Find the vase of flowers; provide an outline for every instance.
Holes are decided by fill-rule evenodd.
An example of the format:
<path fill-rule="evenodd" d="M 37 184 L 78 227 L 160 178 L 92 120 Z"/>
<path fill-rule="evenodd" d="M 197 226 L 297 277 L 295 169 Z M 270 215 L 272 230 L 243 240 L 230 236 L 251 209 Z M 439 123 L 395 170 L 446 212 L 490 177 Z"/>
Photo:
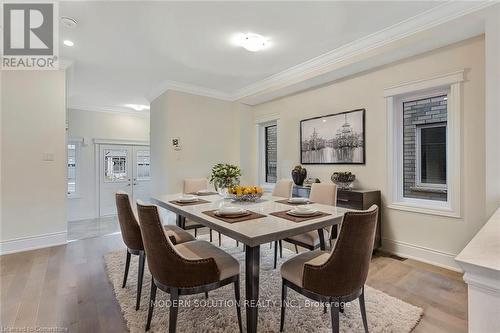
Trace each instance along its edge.
<path fill-rule="evenodd" d="M 235 186 L 239 184 L 239 178 L 241 175 L 241 169 L 235 165 L 222 163 L 218 163 L 212 167 L 211 177 L 210 178 L 210 183 L 213 183 L 215 188 L 220 195 L 224 197 L 227 197 L 229 187 Z"/>
<path fill-rule="evenodd" d="M 351 185 L 354 181 L 355 179 L 355 175 L 350 172 L 334 172 L 331 177 L 332 182 L 333 182 L 342 190 L 349 190 L 351 189 Z"/>

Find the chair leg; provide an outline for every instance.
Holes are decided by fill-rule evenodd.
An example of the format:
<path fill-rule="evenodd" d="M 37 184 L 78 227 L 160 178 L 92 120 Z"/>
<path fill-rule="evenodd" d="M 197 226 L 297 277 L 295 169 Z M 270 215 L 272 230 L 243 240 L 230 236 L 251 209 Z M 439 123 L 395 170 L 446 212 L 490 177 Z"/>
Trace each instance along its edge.
<path fill-rule="evenodd" d="M 368 333 L 368 327 L 366 311 L 364 293 L 364 288 L 363 286 L 361 296 L 360 294 L 359 299 L 361 314 L 365 333 Z"/>
<path fill-rule="evenodd" d="M 141 251 L 139 255 L 139 260 L 138 279 L 137 286 L 136 307 L 136 311 L 139 310 L 141 297 L 143 280 L 144 273 L 145 259 L 145 252 Z"/>
<path fill-rule="evenodd" d="M 274 264 L 273 268 L 276 269 L 277 265 L 277 261 L 278 245 L 278 241 L 275 241 L 274 256 Z"/>
<path fill-rule="evenodd" d="M 283 258 L 283 251 L 282 251 L 283 249 L 282 240 L 279 240 L 279 244 L 280 258 Z"/>
<path fill-rule="evenodd" d="M 197 236 L 197 228 L 193 229 L 195 230 L 194 235 L 195 239 Z"/>
<path fill-rule="evenodd" d="M 169 311 L 169 333 L 175 333 L 176 331 L 177 318 L 178 312 L 178 308 L 179 292 L 177 288 L 171 288 L 170 293 L 171 297 L 171 303 Z"/>
<path fill-rule="evenodd" d="M 274 243 L 270 242 L 270 249 L 272 249 L 272 244 Z"/>
<path fill-rule="evenodd" d="M 208 299 L 208 291 L 206 291 L 205 294 L 205 298 Z"/>
<path fill-rule="evenodd" d="M 151 280 L 151 284 L 150 297 L 148 314 L 146 326 L 146 330 L 147 332 L 150 328 L 151 321 L 153 313 L 155 303 L 156 293 L 157 288 L 154 282 L 154 281 L 153 277 Z"/>
<path fill-rule="evenodd" d="M 131 258 L 131 254 L 130 254 L 127 249 L 126 256 L 126 261 L 124 275 L 122 286 L 123 289 L 126 285 L 127 278 L 129 270 L 130 262 Z"/>
<path fill-rule="evenodd" d="M 295 247 L 296 254 L 298 254 L 299 253 L 297 245 L 294 245 Z"/>
<path fill-rule="evenodd" d="M 237 316 L 239 329 L 240 333 L 242 333 L 242 321 L 241 316 L 240 297 L 240 289 L 239 278 L 238 280 L 234 282 L 235 296 L 236 304 Z"/>
<path fill-rule="evenodd" d="M 221 246 L 221 235 L 219 231 L 218 236 L 219 246 Z"/>
<path fill-rule="evenodd" d="M 339 333 L 339 309 L 340 305 L 337 302 L 337 300 L 333 300 L 331 303 L 330 311 L 331 313 L 332 329 L 332 333 Z"/>
<path fill-rule="evenodd" d="M 287 295 L 287 287 L 284 283 L 284 281 L 282 281 L 282 290 L 281 307 L 281 311 L 280 328 L 280 332 L 283 332 L 284 326 L 285 314 L 285 310 Z"/>
<path fill-rule="evenodd" d="M 214 241 L 213 240 L 212 233 L 212 229 L 209 229 L 210 238 L 210 242 Z"/>

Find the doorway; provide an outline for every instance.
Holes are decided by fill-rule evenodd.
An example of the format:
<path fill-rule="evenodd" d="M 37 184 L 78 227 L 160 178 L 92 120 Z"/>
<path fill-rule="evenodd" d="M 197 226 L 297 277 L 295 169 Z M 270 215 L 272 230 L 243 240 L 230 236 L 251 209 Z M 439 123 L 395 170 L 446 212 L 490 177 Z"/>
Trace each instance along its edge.
<path fill-rule="evenodd" d="M 114 215 L 116 214 L 115 193 L 119 191 L 126 191 L 134 201 L 141 200 L 147 202 L 149 201 L 151 184 L 150 161 L 150 150 L 149 146 L 141 145 L 135 145 L 101 144 L 99 147 L 99 166 L 98 170 L 99 212 L 99 217 Z"/>

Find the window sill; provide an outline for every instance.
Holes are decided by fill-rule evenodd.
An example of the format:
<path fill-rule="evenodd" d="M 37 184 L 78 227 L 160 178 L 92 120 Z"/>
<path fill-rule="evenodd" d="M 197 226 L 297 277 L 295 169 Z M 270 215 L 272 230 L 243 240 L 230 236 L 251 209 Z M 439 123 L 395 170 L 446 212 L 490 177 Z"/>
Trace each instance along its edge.
<path fill-rule="evenodd" d="M 410 187 L 410 189 L 411 191 L 420 192 L 437 193 L 441 194 L 445 194 L 447 193 L 447 189 L 431 187 L 421 186 L 413 186 L 415 187 Z"/>
<path fill-rule="evenodd" d="M 67 199 L 79 199 L 83 197 L 80 195 L 67 195 Z"/>
<path fill-rule="evenodd" d="M 435 215 L 456 218 L 461 218 L 460 212 L 450 209 L 452 208 L 442 206 L 432 205 L 424 206 L 420 204 L 414 204 L 403 202 L 395 202 L 388 205 L 387 204 L 387 208 L 397 210 L 406 211 L 423 214 L 431 215 Z"/>

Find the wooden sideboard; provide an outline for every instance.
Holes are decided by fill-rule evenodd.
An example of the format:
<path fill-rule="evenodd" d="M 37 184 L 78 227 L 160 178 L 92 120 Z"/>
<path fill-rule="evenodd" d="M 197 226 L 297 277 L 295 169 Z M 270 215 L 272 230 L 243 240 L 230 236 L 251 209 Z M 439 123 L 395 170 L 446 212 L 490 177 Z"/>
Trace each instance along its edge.
<path fill-rule="evenodd" d="M 377 223 L 377 227 L 374 244 L 374 249 L 377 249 L 381 247 L 381 198 L 379 190 L 367 190 L 354 189 L 350 190 L 338 190 L 337 195 L 337 206 L 345 208 L 364 210 L 368 209 L 371 205 L 376 204 L 379 208 L 379 213 Z M 310 187 L 294 185 L 292 195 L 295 197 L 309 197 L 310 193 Z"/>

